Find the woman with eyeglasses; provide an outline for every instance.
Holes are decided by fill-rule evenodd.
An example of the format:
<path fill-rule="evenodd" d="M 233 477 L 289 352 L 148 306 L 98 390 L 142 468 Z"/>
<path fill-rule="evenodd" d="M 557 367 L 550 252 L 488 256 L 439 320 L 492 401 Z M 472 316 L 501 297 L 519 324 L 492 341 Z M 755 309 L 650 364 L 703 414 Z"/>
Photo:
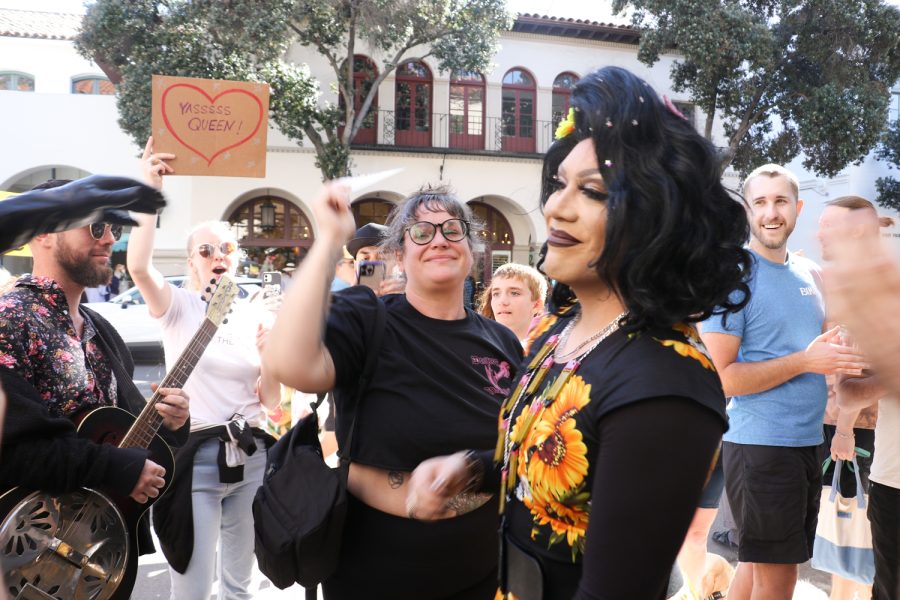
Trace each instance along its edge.
<path fill-rule="evenodd" d="M 463 285 L 482 246 L 470 208 L 443 188 L 425 188 L 407 198 L 393 211 L 381 249 L 384 255 L 394 254 L 407 278 L 405 294 L 378 296 L 367 286 L 355 286 L 335 294 L 329 307 L 329 285 L 342 248 L 356 229 L 345 187 L 328 185 L 312 207 L 318 226 L 317 238 L 297 275 L 298 283 L 287 295 L 264 353 L 264 364 L 284 383 L 306 392 L 334 391 L 339 444 L 356 418 L 351 451 L 338 450 L 342 461 L 349 461 L 349 504 L 338 570 L 324 583 L 324 596 L 329 600 L 369 598 L 491 600 L 496 583 L 496 496 L 460 494 L 450 499 L 444 521 L 424 524 L 407 511 L 405 500 L 409 472 L 425 458 L 493 442 L 499 405 L 512 386 L 513 368 L 522 350 L 512 331 L 463 307 Z M 356 404 L 358 383 L 369 353 L 378 355 L 372 378 Z M 384 305 L 386 317 L 381 346 L 372 347 L 378 304 Z"/>
<path fill-rule="evenodd" d="M 214 578 L 219 579 L 219 598 L 250 598 L 254 537 L 251 504 L 256 491 L 262 481 L 270 437 L 260 429 L 265 409 L 274 409 L 280 401 L 280 383 L 261 366 L 260 354 L 273 319 L 272 313 L 257 303 L 236 304 L 226 323 L 220 326 L 184 386 L 191 396 L 191 434 L 187 444 L 176 453 L 176 475 L 171 489 L 154 507 L 153 523 L 170 566 L 172 600 L 209 598 Z M 151 314 L 161 322 L 167 367 L 171 367 L 196 333 L 205 316 L 206 305 L 202 292 L 216 283 L 224 273 L 234 277 L 239 258 L 239 248 L 228 222 L 203 222 L 192 229 L 187 240 L 189 282 L 184 289 L 173 285 L 151 263 L 156 216 L 138 216 L 140 225 L 132 230 L 127 251 L 127 267 Z M 165 161 L 175 158 L 172 154 L 154 153 L 150 137 L 141 160 L 146 183 L 161 190 L 164 175 L 175 172 Z"/>

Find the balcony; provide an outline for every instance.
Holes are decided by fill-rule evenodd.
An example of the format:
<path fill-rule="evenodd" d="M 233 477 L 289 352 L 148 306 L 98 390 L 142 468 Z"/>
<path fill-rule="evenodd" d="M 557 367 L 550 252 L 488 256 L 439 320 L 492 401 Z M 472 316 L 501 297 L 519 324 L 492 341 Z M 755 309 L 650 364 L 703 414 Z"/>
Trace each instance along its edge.
<path fill-rule="evenodd" d="M 544 153 L 553 141 L 554 126 L 552 122 L 519 118 L 519 124 L 511 118 L 437 113 L 414 115 L 407 111 L 371 110 L 363 126 L 352 141 L 353 148 L 363 148 L 442 153 L 477 154 L 517 156 L 536 156 Z"/>

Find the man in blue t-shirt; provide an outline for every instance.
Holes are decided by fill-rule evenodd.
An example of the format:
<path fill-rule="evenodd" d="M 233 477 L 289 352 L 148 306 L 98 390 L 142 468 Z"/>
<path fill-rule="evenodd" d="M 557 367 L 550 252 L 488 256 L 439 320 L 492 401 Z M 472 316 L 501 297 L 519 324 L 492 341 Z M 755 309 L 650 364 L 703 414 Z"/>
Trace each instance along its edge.
<path fill-rule="evenodd" d="M 743 184 L 743 193 L 751 229 L 750 249 L 754 258 L 750 280 L 751 299 L 740 312 L 726 316 L 713 316 L 702 324 L 702 336 L 721 378 L 726 397 L 733 397 L 728 407 L 730 427 L 724 438 L 723 460 L 728 498 L 739 532 L 739 566 L 728 594 L 728 599 L 790 600 L 797 579 L 799 563 L 806 562 L 812 555 L 821 486 L 817 447 L 823 441 L 822 422 L 827 398 L 826 373 L 858 373 L 863 359 L 839 343 L 839 327 L 823 333 L 824 309 L 818 284 L 819 270 L 814 262 L 787 251 L 787 242 L 803 206 L 796 177 L 781 166 L 769 164 L 752 171 Z"/>

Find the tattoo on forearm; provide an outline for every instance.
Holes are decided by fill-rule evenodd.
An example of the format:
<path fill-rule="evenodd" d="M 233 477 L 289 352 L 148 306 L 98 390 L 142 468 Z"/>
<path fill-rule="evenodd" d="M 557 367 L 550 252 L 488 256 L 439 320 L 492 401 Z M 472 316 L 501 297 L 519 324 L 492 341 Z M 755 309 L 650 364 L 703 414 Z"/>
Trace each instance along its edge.
<path fill-rule="evenodd" d="M 482 506 L 491 498 L 492 494 L 476 493 L 469 493 L 463 492 L 451 498 L 446 502 L 446 508 L 455 512 L 458 517 L 470 512 Z"/>
<path fill-rule="evenodd" d="M 397 489 L 401 487 L 404 483 L 405 476 L 403 472 L 395 471 L 388 471 L 388 478 L 389 484 L 392 489 Z"/>

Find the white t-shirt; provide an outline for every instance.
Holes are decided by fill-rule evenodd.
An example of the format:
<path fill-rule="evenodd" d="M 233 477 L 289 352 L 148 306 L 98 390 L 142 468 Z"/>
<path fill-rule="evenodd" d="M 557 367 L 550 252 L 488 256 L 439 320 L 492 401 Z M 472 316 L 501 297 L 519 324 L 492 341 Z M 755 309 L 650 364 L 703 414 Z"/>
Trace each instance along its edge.
<path fill-rule="evenodd" d="M 873 481 L 885 486 L 900 489 L 900 400 L 889 397 L 880 400 L 878 406 L 878 414 L 875 432 L 875 448 L 869 478 Z"/>
<path fill-rule="evenodd" d="M 211 424 L 220 424 L 229 420 L 235 413 L 240 413 L 252 426 L 261 423 L 261 407 L 256 391 L 257 380 L 260 373 L 260 358 L 256 345 L 256 334 L 259 323 L 270 327 L 275 316 L 255 303 L 236 304 L 226 323 L 219 327 L 183 388 L 189 396 L 192 429 Z M 159 317 L 163 328 L 163 340 L 167 369 L 171 369 L 197 331 L 206 313 L 206 305 L 198 293 L 170 285 L 173 298 L 168 311 Z"/>

